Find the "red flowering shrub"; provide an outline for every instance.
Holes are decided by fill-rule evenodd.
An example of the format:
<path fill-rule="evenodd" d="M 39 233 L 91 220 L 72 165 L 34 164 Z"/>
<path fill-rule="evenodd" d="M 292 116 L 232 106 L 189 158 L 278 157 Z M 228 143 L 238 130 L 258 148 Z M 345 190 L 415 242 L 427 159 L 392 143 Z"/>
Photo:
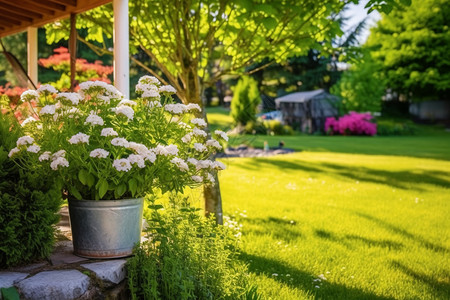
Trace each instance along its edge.
<path fill-rule="evenodd" d="M 325 124 L 325 132 L 331 135 L 335 134 L 346 135 L 367 135 L 372 136 L 376 134 L 377 130 L 376 124 L 370 121 L 374 118 L 368 113 L 364 113 L 350 112 L 349 114 L 341 117 L 337 120 L 333 117 L 327 118 Z"/>

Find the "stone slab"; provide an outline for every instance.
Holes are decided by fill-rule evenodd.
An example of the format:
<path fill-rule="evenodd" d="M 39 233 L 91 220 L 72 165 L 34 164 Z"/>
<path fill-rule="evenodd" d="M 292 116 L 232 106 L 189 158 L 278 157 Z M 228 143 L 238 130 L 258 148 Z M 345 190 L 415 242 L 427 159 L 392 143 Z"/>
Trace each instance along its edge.
<path fill-rule="evenodd" d="M 49 271 L 41 272 L 31 277 L 21 281 L 16 285 L 19 289 L 24 299 L 31 299 L 52 300 L 56 299 L 61 300 L 70 300 L 75 299 L 83 295 L 87 291 L 90 284 L 90 280 L 88 276 L 76 270 L 62 270 L 58 271 Z"/>
<path fill-rule="evenodd" d="M 0 272 L 0 288 L 5 288 L 12 287 L 14 284 L 15 283 L 25 278 L 29 275 L 28 273 L 14 272 Z"/>
<path fill-rule="evenodd" d="M 77 262 L 87 261 L 88 259 L 77 256 L 73 254 L 73 246 L 72 241 L 61 241 L 56 244 L 54 252 L 51 254 L 49 258 L 53 266 L 66 264 L 79 263 Z"/>
<path fill-rule="evenodd" d="M 125 259 L 121 259 L 117 260 L 112 260 L 101 262 L 85 264 L 81 265 L 82 267 L 92 271 L 96 274 L 96 276 L 104 281 L 106 281 L 117 284 L 121 282 L 126 276 L 126 271 L 125 267 L 126 261 Z"/>

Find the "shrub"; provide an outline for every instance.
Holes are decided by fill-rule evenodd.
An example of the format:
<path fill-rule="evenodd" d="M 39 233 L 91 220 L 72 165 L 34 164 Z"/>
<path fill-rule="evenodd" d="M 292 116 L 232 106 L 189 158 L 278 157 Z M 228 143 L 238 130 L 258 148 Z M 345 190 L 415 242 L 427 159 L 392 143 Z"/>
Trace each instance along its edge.
<path fill-rule="evenodd" d="M 370 122 L 373 117 L 368 113 L 364 113 L 350 112 L 350 114 L 341 117 L 337 120 L 333 117 L 326 119 L 325 126 L 325 132 L 331 135 L 335 134 L 348 135 L 367 135 L 371 136 L 375 135 L 377 131 L 377 127 L 375 123 Z"/>
<path fill-rule="evenodd" d="M 261 98 L 258 90 L 257 83 L 253 78 L 247 76 L 243 76 L 237 84 L 234 89 L 234 95 L 232 99 L 231 106 L 231 115 L 234 121 L 235 125 L 241 125 L 245 126 L 248 122 L 252 121 L 256 121 L 256 114 L 258 105 L 261 103 Z"/>
<path fill-rule="evenodd" d="M 382 120 L 377 120 L 377 135 L 383 136 L 398 135 L 413 135 L 417 132 L 417 127 L 413 122 L 408 120 L 406 121 L 383 120 Z"/>
<path fill-rule="evenodd" d="M 147 230 L 148 240 L 135 250 L 135 256 L 128 261 L 128 282 L 133 299 L 257 299 L 258 295 L 254 291 L 254 287 L 249 287 L 246 267 L 237 260 L 239 231 L 235 223 L 230 222 L 224 226 L 216 225 L 213 219 L 209 219 L 199 215 L 196 208 L 191 207 L 186 199 L 171 197 L 169 204 L 164 206 L 155 204 L 154 199 L 150 199 L 151 217 L 147 219 L 149 226 Z"/>
<path fill-rule="evenodd" d="M 294 131 L 293 131 L 292 127 L 291 127 L 287 125 L 282 125 L 282 123 L 278 120 L 268 120 L 263 122 L 263 123 L 267 130 L 267 133 L 271 135 L 292 135 Z"/>
<path fill-rule="evenodd" d="M 36 172 L 30 170 L 24 171 L 8 158 L 8 149 L 14 146 L 15 141 L 21 134 L 20 127 L 14 118 L 0 114 L 0 233 L 0 268 L 24 263 L 48 256 L 52 249 L 54 242 L 55 225 L 59 219 L 58 211 L 61 203 L 61 195 L 60 190 L 51 184 L 51 179 L 39 177 Z"/>

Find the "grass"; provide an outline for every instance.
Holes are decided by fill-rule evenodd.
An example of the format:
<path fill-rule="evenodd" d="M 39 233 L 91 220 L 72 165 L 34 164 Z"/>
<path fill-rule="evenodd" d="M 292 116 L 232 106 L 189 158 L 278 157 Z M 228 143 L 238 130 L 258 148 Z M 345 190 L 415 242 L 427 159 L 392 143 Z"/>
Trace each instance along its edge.
<path fill-rule="evenodd" d="M 220 176 L 224 213 L 242 223 L 243 239 L 242 260 L 248 263 L 253 278 L 265 299 L 449 299 L 450 292 L 450 134 L 432 129 L 433 134 L 403 137 L 336 137 L 302 136 L 282 137 L 288 147 L 303 151 L 287 155 L 264 158 L 230 158 L 222 160 L 228 167 Z M 242 137 L 259 147 L 265 139 L 273 146 L 278 145 L 279 137 L 260 136 L 252 137 Z M 214 120 L 215 116 L 209 115 L 209 121 Z"/>

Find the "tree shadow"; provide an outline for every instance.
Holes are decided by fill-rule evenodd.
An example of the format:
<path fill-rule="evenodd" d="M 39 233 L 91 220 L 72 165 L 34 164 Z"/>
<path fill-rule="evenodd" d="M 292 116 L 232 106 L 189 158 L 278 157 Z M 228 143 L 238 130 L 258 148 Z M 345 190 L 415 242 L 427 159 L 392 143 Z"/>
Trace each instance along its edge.
<path fill-rule="evenodd" d="M 419 184 L 426 184 L 435 185 L 444 188 L 450 188 L 450 175 L 439 170 L 401 171 L 388 171 L 371 169 L 364 167 L 357 167 L 328 163 L 314 163 L 282 160 L 278 159 L 264 158 L 255 158 L 250 161 L 237 162 L 237 164 L 247 169 L 254 170 L 259 170 L 265 165 L 270 165 L 282 170 L 295 170 L 313 173 L 326 173 L 344 177 L 355 181 L 366 182 L 385 185 L 400 189 L 408 190 L 425 191 Z"/>
<path fill-rule="evenodd" d="M 320 238 L 325 239 L 342 244 L 348 248 L 352 248 L 358 245 L 354 243 L 350 243 L 351 241 L 356 242 L 362 243 L 370 247 L 388 248 L 390 250 L 400 250 L 405 246 L 401 243 L 386 239 L 379 239 L 381 240 L 372 239 L 356 235 L 351 235 L 347 234 L 345 235 L 339 236 L 329 231 L 320 229 L 315 231 L 315 235 Z"/>
<path fill-rule="evenodd" d="M 240 220 L 244 223 L 253 224 L 259 227 L 251 230 L 256 234 L 260 235 L 271 234 L 274 238 L 288 242 L 291 242 L 296 239 L 302 238 L 302 234 L 299 230 L 299 225 L 296 221 L 292 220 L 273 217 L 266 218 L 247 218 Z M 267 228 L 267 230 L 263 229 Z"/>
<path fill-rule="evenodd" d="M 396 234 L 400 235 L 409 239 L 415 242 L 429 250 L 446 253 L 450 252 L 450 250 L 440 245 L 431 242 L 418 235 L 413 234 L 404 229 L 397 226 L 391 224 L 385 221 L 370 215 L 360 212 L 355 211 L 351 211 L 353 214 L 371 221 L 375 223 L 379 226 L 384 228 Z"/>
<path fill-rule="evenodd" d="M 288 286 L 292 288 L 297 288 L 309 292 L 314 295 L 316 299 L 359 299 L 389 300 L 394 298 L 376 295 L 369 292 L 339 284 L 322 281 L 323 285 L 319 289 L 315 288 L 316 282 L 312 281 L 318 276 L 298 269 L 279 261 L 264 257 L 246 253 L 242 253 L 239 259 L 248 264 L 249 271 L 259 275 L 263 275 Z"/>
<path fill-rule="evenodd" d="M 406 266 L 398 261 L 392 261 L 391 266 L 409 276 L 416 280 L 424 283 L 431 287 L 436 293 L 435 295 L 435 299 L 450 299 L 450 275 L 447 273 L 445 276 L 443 281 L 439 281 L 432 277 L 422 273 L 420 273 Z"/>

